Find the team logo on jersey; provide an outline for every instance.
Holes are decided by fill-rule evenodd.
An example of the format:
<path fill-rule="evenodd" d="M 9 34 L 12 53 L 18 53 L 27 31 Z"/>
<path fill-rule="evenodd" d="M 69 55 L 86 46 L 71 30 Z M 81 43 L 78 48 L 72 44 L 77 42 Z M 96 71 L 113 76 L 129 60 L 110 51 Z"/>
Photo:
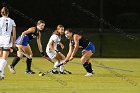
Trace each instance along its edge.
<path fill-rule="evenodd" d="M 32 34 L 32 37 L 34 38 L 38 37 L 36 35 Z"/>

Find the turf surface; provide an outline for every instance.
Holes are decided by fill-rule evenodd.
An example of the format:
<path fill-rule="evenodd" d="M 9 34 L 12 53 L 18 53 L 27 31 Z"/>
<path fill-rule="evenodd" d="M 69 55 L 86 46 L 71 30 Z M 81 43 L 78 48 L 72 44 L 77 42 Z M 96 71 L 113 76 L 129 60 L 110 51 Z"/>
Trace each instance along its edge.
<path fill-rule="evenodd" d="M 6 65 L 5 72 L 5 80 L 0 81 L 0 93 L 139 93 L 140 89 L 140 59 L 132 58 L 98 58 L 92 59 L 92 62 L 95 73 L 93 77 L 85 77 L 84 74 L 87 74 L 86 73 L 84 69 L 80 63 L 80 59 L 76 58 L 65 66 L 66 69 L 72 72 L 72 74 L 62 75 L 58 74 L 58 75 L 49 74 L 43 77 L 38 77 L 38 72 L 42 71 L 43 72 L 51 69 L 53 65 L 44 59 L 43 58 L 35 57 L 37 58 L 33 58 L 33 63 L 32 68 L 36 73 L 35 75 L 31 75 L 25 74 L 25 67 L 26 69 L 25 59 L 23 59 L 19 62 L 15 68 L 16 72 L 16 74 L 11 74 Z M 10 64 L 13 58 L 9 58 L 8 60 L 8 64 Z"/>

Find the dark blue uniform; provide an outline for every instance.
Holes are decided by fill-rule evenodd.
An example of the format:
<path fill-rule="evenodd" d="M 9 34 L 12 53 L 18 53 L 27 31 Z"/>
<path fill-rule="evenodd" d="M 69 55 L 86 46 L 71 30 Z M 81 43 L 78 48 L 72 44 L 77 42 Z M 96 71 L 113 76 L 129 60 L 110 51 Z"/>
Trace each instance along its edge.
<path fill-rule="evenodd" d="M 25 35 L 24 36 L 20 45 L 27 46 L 32 39 L 37 38 L 38 34 L 39 36 L 39 30 L 38 32 L 37 28 L 35 28 L 35 32 L 34 33 L 30 33 Z M 18 43 L 21 37 L 22 36 L 19 36 L 16 41 L 16 45 Z"/>
<path fill-rule="evenodd" d="M 93 54 L 94 52 L 95 54 L 95 47 L 93 43 L 81 36 L 81 38 L 79 40 L 79 47 L 83 49 L 81 50 L 87 50 L 87 51 L 91 50 Z M 72 40 L 70 40 L 70 43 L 73 47 L 74 45 L 74 41 Z M 72 37 L 74 35 L 73 33 Z"/>

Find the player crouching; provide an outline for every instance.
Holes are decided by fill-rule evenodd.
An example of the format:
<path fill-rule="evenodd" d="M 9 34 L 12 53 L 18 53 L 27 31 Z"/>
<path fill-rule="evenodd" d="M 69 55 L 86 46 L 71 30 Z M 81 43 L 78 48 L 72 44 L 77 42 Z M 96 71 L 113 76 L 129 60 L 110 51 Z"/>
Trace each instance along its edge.
<path fill-rule="evenodd" d="M 63 44 L 59 41 L 61 41 L 61 35 L 65 34 L 64 33 L 64 27 L 62 25 L 58 25 L 56 29 L 53 33 L 49 40 L 49 41 L 46 48 L 46 52 L 50 59 L 53 60 L 51 59 L 55 59 L 58 61 L 54 63 L 54 68 L 57 68 L 52 70 L 53 75 L 54 74 L 58 74 L 59 72 L 56 70 L 57 69 L 58 65 L 62 64 L 64 61 L 65 57 L 62 53 L 58 51 L 57 46 L 58 45 L 60 45 L 62 49 L 64 48 Z M 65 73 L 64 72 L 64 65 L 61 65 L 60 67 L 60 74 L 67 74 Z"/>

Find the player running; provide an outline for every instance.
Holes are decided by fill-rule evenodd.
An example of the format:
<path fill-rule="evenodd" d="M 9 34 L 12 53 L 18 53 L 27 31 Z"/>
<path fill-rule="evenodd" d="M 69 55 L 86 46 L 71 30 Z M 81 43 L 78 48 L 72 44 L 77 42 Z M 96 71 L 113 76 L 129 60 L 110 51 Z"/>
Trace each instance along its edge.
<path fill-rule="evenodd" d="M 20 60 L 23 56 L 23 55 L 20 51 L 25 51 L 23 52 L 31 57 L 29 58 L 27 58 L 26 61 L 27 66 L 26 71 L 25 73 L 28 74 L 34 74 L 36 73 L 31 70 L 32 56 L 33 56 L 31 48 L 29 44 L 32 39 L 37 38 L 37 42 L 39 50 L 42 56 L 44 55 L 42 48 L 41 39 L 41 30 L 42 32 L 45 26 L 45 22 L 43 20 L 39 20 L 37 23 L 36 27 L 32 27 L 27 30 L 23 32 L 22 32 L 21 36 L 18 37 L 16 41 L 16 47 L 18 47 L 17 56 L 18 57 L 15 57 L 11 65 L 8 65 L 9 70 L 14 74 L 16 73 L 14 69 L 14 68 L 16 65 Z"/>
<path fill-rule="evenodd" d="M 53 33 L 49 40 L 49 41 L 46 48 L 46 52 L 48 56 L 51 60 L 55 58 L 56 60 L 57 58 L 57 62 L 54 63 L 54 68 L 58 68 L 57 67 L 57 66 L 63 63 L 65 58 L 65 57 L 62 53 L 58 51 L 57 46 L 58 45 L 60 45 L 62 49 L 64 48 L 63 44 L 59 41 L 61 41 L 61 35 L 65 34 L 64 33 L 64 27 L 62 25 L 58 25 L 56 29 Z M 64 65 L 61 65 L 60 67 L 60 74 L 65 74 L 64 71 Z M 54 69 L 53 68 L 52 73 L 57 74 L 59 73 L 56 69 Z"/>
<path fill-rule="evenodd" d="M 67 39 L 70 39 L 69 47 L 69 51 L 65 59 L 65 62 L 64 63 L 66 64 L 68 60 L 71 61 L 75 55 L 78 49 L 78 48 L 82 48 L 82 54 L 81 61 L 83 65 L 84 68 L 86 69 L 87 73 L 85 76 L 92 76 L 93 74 L 92 66 L 90 62 L 88 61 L 90 61 L 90 57 L 95 53 L 95 47 L 93 43 L 86 39 L 82 36 L 78 34 L 74 33 L 72 29 L 68 29 L 66 30 L 65 31 L 65 35 Z"/>
<path fill-rule="evenodd" d="M 14 44 L 16 37 L 16 25 L 14 21 L 13 19 L 12 21 L 12 19 L 8 17 L 9 13 L 9 12 L 8 8 L 4 7 L 1 9 L 1 13 L 2 17 L 0 17 L 0 80 L 4 79 L 4 69 L 7 63 L 7 59 L 9 54 L 10 47 L 15 47 L 15 44 Z"/>

